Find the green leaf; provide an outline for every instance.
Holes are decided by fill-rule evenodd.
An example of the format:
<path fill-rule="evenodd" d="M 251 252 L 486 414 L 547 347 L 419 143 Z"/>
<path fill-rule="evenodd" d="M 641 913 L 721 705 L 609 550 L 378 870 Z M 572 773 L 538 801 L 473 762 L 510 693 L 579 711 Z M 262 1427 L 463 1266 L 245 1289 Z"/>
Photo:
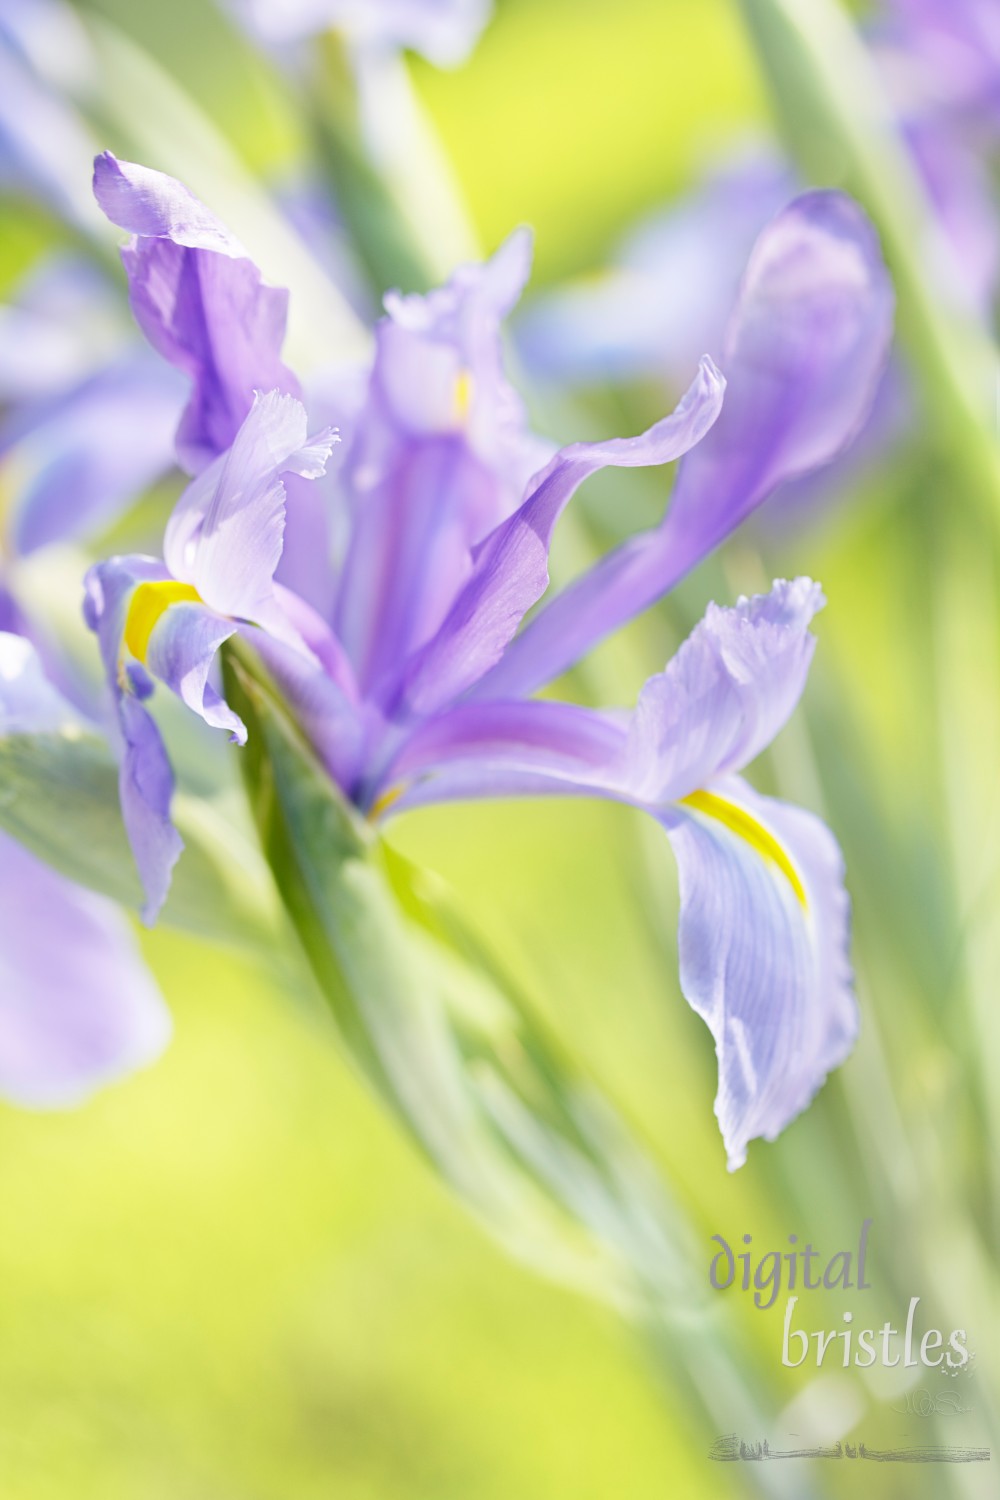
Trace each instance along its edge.
<path fill-rule="evenodd" d="M 0 736 L 0 828 L 65 876 L 136 911 L 142 903 L 141 887 L 120 811 L 117 764 L 104 737 L 73 720 L 47 733 L 13 733 Z M 173 884 L 162 918 L 165 923 L 200 936 L 254 950 L 269 949 L 278 941 L 282 927 L 280 908 L 267 871 L 257 852 L 209 805 L 180 797 L 175 799 L 175 819 L 185 841 L 185 851 L 175 870 Z"/>
<path fill-rule="evenodd" d="M 98 734 L 72 722 L 55 732 L 29 734 L 17 733 L 0 736 L 0 827 L 67 877 L 133 908 L 140 906 L 141 890 L 120 814 L 117 765 L 105 740 Z"/>

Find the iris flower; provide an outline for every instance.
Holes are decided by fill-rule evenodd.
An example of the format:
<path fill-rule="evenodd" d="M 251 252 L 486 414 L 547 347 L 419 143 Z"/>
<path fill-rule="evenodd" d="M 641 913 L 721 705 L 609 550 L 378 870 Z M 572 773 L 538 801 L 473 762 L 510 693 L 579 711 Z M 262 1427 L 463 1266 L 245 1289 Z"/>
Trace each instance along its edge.
<path fill-rule="evenodd" d="M 103 210 L 131 234 L 123 252 L 135 311 L 149 339 L 192 378 L 192 394 L 181 425 L 181 448 L 200 468 L 168 524 L 163 559 L 115 557 L 87 575 L 87 608 L 124 726 L 123 806 L 153 919 L 181 845 L 168 820 L 172 776 L 148 703 L 157 680 L 239 742 L 247 731 L 216 689 L 212 668 L 221 643 L 238 631 L 260 654 L 332 779 L 363 815 L 381 823 L 407 809 L 458 798 L 551 795 L 607 797 L 647 811 L 665 830 L 680 865 L 680 986 L 712 1030 L 719 1058 L 718 1115 L 731 1167 L 742 1164 L 751 1137 L 774 1138 L 849 1051 L 858 1025 L 848 960 L 848 906 L 840 854 L 830 832 L 810 814 L 757 794 L 739 774 L 780 730 L 801 695 L 815 643 L 808 627 L 823 597 L 808 578 L 776 583 L 769 594 L 709 612 L 664 671 L 650 678 L 631 713 L 605 712 L 534 696 L 607 635 L 664 594 L 779 484 L 829 461 L 864 421 L 891 339 L 892 292 L 874 235 L 860 210 L 840 193 L 807 193 L 771 222 L 752 252 L 723 353 L 727 381 L 706 357 L 677 409 L 640 436 L 564 447 L 531 477 L 538 452 L 502 366 L 498 330 L 529 273 L 529 239 L 519 231 L 485 265 L 464 267 L 428 297 L 388 297 L 364 401 L 349 418 L 335 478 L 321 477 L 334 434 L 312 437 L 293 377 L 280 364 L 283 301 L 214 217 L 172 178 L 104 155 L 96 161 L 95 188 Z M 670 505 L 658 527 L 628 540 L 525 620 L 547 591 L 549 541 L 559 516 L 586 478 L 603 468 L 660 465 L 682 459 Z M 334 602 L 325 616 L 275 576 L 282 549 L 318 495 L 327 495 L 345 538 L 330 567 Z"/>

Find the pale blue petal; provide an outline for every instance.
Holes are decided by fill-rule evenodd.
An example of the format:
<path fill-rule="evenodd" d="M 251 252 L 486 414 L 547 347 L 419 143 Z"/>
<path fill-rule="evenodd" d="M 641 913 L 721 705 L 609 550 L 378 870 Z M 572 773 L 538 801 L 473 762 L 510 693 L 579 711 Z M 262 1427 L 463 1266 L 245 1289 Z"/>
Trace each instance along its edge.
<path fill-rule="evenodd" d="M 680 979 L 683 995 L 708 1025 L 716 1042 L 720 1083 L 715 1105 L 731 1171 L 744 1163 L 749 1141 L 758 1136 L 771 1141 L 805 1108 L 830 1071 L 845 1060 L 857 1036 L 858 1015 L 849 960 L 849 903 L 843 882 L 843 861 L 833 837 L 819 820 L 805 812 L 757 795 L 738 778 L 729 778 L 710 789 L 763 825 L 784 849 L 796 871 L 807 901 L 804 906 L 781 869 L 717 818 L 678 809 L 662 816 L 678 862 L 681 893 L 679 936 Z"/>
<path fill-rule="evenodd" d="M 37 1108 L 65 1107 L 79 1103 L 99 1087 L 151 1063 L 159 1056 L 172 1034 L 169 1013 L 141 958 L 126 919 L 112 903 L 64 879 L 5 835 L 0 835 L 0 1037 L 0 1095 L 20 1105 Z"/>

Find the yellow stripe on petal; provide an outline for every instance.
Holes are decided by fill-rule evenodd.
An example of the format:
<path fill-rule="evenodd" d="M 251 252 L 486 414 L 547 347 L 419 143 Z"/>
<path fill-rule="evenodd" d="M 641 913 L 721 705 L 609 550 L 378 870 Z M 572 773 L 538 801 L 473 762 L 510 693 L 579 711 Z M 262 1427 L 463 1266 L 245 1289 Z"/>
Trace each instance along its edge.
<path fill-rule="evenodd" d="M 197 591 L 193 586 L 172 580 L 139 583 L 133 594 L 124 626 L 124 641 L 132 655 L 145 664 L 151 634 L 162 616 L 171 605 L 178 602 L 201 602 Z"/>
<path fill-rule="evenodd" d="M 713 818 L 745 841 L 763 858 L 777 867 L 789 882 L 796 897 L 804 909 L 808 909 L 806 891 L 797 870 L 782 846 L 768 829 L 742 807 L 711 792 L 699 790 L 680 800 L 679 805 Z"/>
<path fill-rule="evenodd" d="M 372 806 L 368 813 L 369 821 L 375 822 L 401 797 L 404 789 L 402 784 L 397 784 L 381 794 Z"/>

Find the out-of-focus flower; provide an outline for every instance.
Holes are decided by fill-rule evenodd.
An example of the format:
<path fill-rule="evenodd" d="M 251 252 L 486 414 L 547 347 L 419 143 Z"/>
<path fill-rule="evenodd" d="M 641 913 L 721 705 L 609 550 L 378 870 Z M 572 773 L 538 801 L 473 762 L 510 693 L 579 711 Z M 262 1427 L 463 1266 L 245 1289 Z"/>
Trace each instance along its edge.
<path fill-rule="evenodd" d="M 98 220 L 86 193 L 87 165 L 93 149 L 88 129 L 64 92 L 66 83 L 78 83 L 89 67 L 87 40 L 73 10 L 58 0 L 5 0 L 0 10 L 0 186 L 30 193 L 77 227 L 90 230 Z"/>
<path fill-rule="evenodd" d="M 0 834 L 0 977 L 0 1096 L 18 1104 L 38 1108 L 74 1105 L 103 1084 L 154 1061 L 166 1045 L 171 1031 L 169 1013 L 144 965 L 127 919 L 114 903 L 61 876 L 5 834 Z M 20 636 L 0 631 L 0 736 L 44 734 L 81 726 L 77 713 L 46 680 L 31 644 Z"/>
<path fill-rule="evenodd" d="M 1000 126 L 1000 15 L 992 0 L 884 0 L 876 34 L 889 68 L 894 92 L 907 108 L 963 116 L 971 123 L 988 117 Z"/>
<path fill-rule="evenodd" d="M 264 41 L 287 42 L 332 29 L 342 32 L 351 46 L 360 51 L 384 52 L 405 49 L 418 52 L 440 66 L 453 66 L 469 54 L 492 11 L 492 0 L 229 0 L 230 8 Z"/>
<path fill-rule="evenodd" d="M 726 324 L 752 246 L 768 221 L 794 196 L 798 186 L 788 164 L 777 155 L 757 151 L 711 171 L 695 189 L 630 232 L 609 269 L 557 288 L 531 301 L 516 324 L 518 346 L 531 372 L 544 379 L 578 386 L 643 378 L 664 379 L 676 389 L 703 352 L 720 358 Z"/>
<path fill-rule="evenodd" d="M 336 604 L 326 620 L 275 580 L 283 529 L 294 508 L 281 474 L 319 475 L 330 437 L 307 440 L 305 411 L 294 397 L 273 390 L 246 403 L 252 359 L 220 371 L 212 345 L 191 374 L 197 395 L 222 379 L 232 413 L 248 405 L 236 439 L 187 489 L 167 530 L 164 563 L 119 557 L 90 571 L 87 606 L 125 725 L 123 802 L 153 917 L 180 846 L 168 820 L 172 775 L 146 703 L 158 678 L 205 718 L 243 740 L 246 731 L 211 683 L 210 665 L 222 642 L 238 631 L 261 655 L 330 775 L 359 810 L 377 821 L 406 808 L 461 797 L 590 793 L 649 810 L 671 837 L 682 871 L 681 974 L 685 995 L 712 1026 L 721 1058 L 718 1111 L 732 1167 L 741 1163 L 750 1137 L 777 1134 L 850 1047 L 856 1024 L 846 956 L 847 920 L 839 856 L 828 832 L 806 814 L 759 797 L 733 775 L 767 745 L 798 701 L 813 648 L 807 626 L 822 598 L 806 579 L 728 611 L 713 609 L 666 672 L 648 683 L 633 714 L 622 717 L 529 696 L 674 584 L 781 482 L 830 461 L 863 423 L 887 353 L 893 296 L 872 230 L 858 208 L 838 193 L 798 198 L 756 243 L 723 351 L 728 387 L 708 357 L 676 410 L 639 437 L 566 447 L 525 484 L 531 446 L 499 360 L 499 325 L 527 275 L 527 242 L 517 235 L 484 267 L 467 267 L 429 298 L 389 298 L 365 402 L 350 431 L 340 477 L 349 531 L 336 577 Z M 664 522 L 610 554 L 518 629 L 547 588 L 549 543 L 557 520 L 581 482 L 601 468 L 661 465 L 684 457 Z M 215 226 L 179 184 L 104 156 L 95 169 L 99 200 L 136 233 L 123 252 L 134 289 L 148 284 L 147 266 L 189 253 L 217 257 L 198 277 L 199 297 L 228 298 L 248 277 Z M 165 325 L 203 312 L 178 298 L 171 280 L 158 312 Z"/>
<path fill-rule="evenodd" d="M 726 311 L 735 293 L 748 250 L 769 219 L 800 189 L 791 164 L 776 153 L 745 153 L 706 174 L 689 192 L 630 232 L 609 269 L 548 292 L 531 303 L 518 321 L 518 344 L 529 369 L 540 378 L 576 387 L 655 378 L 675 389 L 695 350 L 719 355 Z M 889 0 L 868 33 L 905 140 L 936 215 L 939 232 L 926 246 L 927 268 L 938 294 L 985 320 L 991 317 L 1000 279 L 1000 219 L 988 152 L 1000 145 L 1000 13 L 990 0 Z M 903 372 L 895 366 L 864 439 L 844 460 L 853 471 L 898 438 L 909 415 L 909 391 Z M 823 477 L 821 492 L 830 493 L 832 475 Z M 799 501 L 806 486 L 788 498 Z"/>
<path fill-rule="evenodd" d="M 98 732 L 82 711 L 90 703 L 90 684 L 79 679 L 20 586 L 22 560 L 52 545 L 80 541 L 107 526 L 170 466 L 182 392 L 178 376 L 135 342 L 102 274 L 78 256 L 58 256 L 36 269 L 0 311 L 4 348 L 0 360 L 0 491 L 4 500 L 0 544 L 0 738 L 26 739 L 58 733 L 73 738 Z M 0 834 L 0 881 L 4 894 L 0 916 L 0 1098 L 39 1108 L 74 1105 L 104 1084 L 155 1060 L 170 1038 L 170 1016 L 142 960 L 127 918 L 116 904 L 58 873 L 7 833 Z"/>

